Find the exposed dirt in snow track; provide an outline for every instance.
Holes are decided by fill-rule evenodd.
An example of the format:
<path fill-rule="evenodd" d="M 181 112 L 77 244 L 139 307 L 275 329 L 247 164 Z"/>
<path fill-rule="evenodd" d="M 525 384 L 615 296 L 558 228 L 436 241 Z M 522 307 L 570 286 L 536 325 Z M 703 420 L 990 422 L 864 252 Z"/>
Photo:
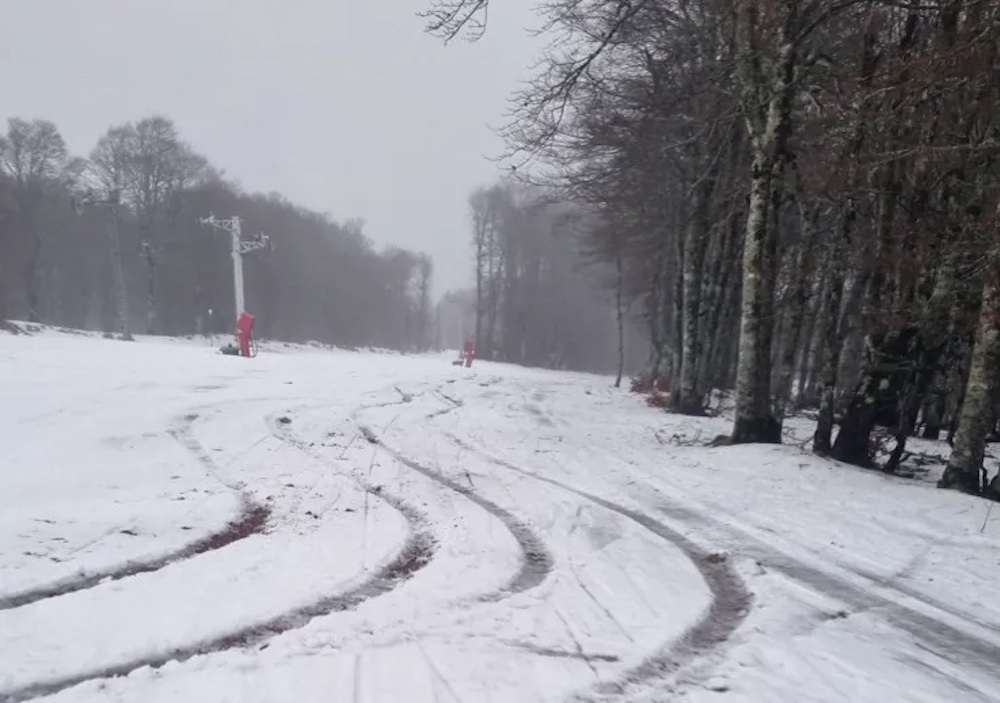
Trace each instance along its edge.
<path fill-rule="evenodd" d="M 381 486 L 372 484 L 356 476 L 351 476 L 355 483 L 364 491 L 375 498 L 384 501 L 401 513 L 406 521 L 411 535 L 421 535 L 423 540 L 427 542 L 426 564 L 432 555 L 435 541 L 430 537 L 429 520 L 419 509 L 388 493 Z M 308 455 L 332 471 L 339 470 L 308 442 L 299 437 L 288 427 L 290 420 L 287 416 L 272 415 L 266 418 L 266 422 L 273 437 L 286 444 Z"/>
<path fill-rule="evenodd" d="M 748 614 L 752 598 L 742 580 L 726 559 L 705 550 L 674 530 L 644 514 L 561 482 L 535 473 L 488 454 L 450 433 L 448 438 L 464 450 L 476 453 L 494 463 L 518 473 L 560 488 L 624 517 L 679 548 L 691 559 L 709 586 L 713 599 L 707 613 L 677 641 L 663 651 L 653 655 L 636 667 L 624 674 L 619 681 L 599 684 L 594 690 L 594 695 L 622 693 L 629 684 L 675 674 L 699 658 L 710 653 L 729 638 Z M 587 700 L 588 696 L 577 696 L 575 700 Z"/>
<path fill-rule="evenodd" d="M 197 656 L 233 649 L 259 645 L 270 638 L 305 625 L 315 617 L 351 609 L 370 599 L 386 593 L 395 588 L 428 563 L 432 549 L 431 539 L 424 533 L 418 533 L 411 536 L 401 553 L 373 577 L 344 593 L 331 596 L 263 622 L 244 627 L 218 637 L 110 666 L 34 684 L 18 689 L 0 693 L 0 703 L 15 703 L 53 694 L 88 681 L 124 676 L 143 667 L 157 668 L 171 662 L 182 662 Z M 405 514 L 410 509 L 397 503 L 395 507 Z"/>
<path fill-rule="evenodd" d="M 471 487 L 467 486 L 421 464 L 388 446 L 366 425 L 358 425 L 361 433 L 369 443 L 379 446 L 395 459 L 409 468 L 446 487 L 462 495 L 501 521 L 515 538 L 522 552 L 521 566 L 518 571 L 501 591 L 482 597 L 481 601 L 497 601 L 536 587 L 541 584 L 553 569 L 553 559 L 543 541 L 528 525 L 513 514 L 475 492 Z"/>
<path fill-rule="evenodd" d="M 8 610 L 44 600 L 88 589 L 107 581 L 116 581 L 141 574 L 157 571 L 169 565 L 208 552 L 220 549 L 254 534 L 262 533 L 271 514 L 268 507 L 258 503 L 248 494 L 233 487 L 239 492 L 242 505 L 239 515 L 222 529 L 207 535 L 179 549 L 147 559 L 135 559 L 113 567 L 94 571 L 9 595 L 0 597 L 0 610 Z M 190 414 L 168 432 L 197 458 L 207 471 L 214 474 L 216 468 L 209 454 L 193 435 L 191 428 L 198 415 Z"/>
<path fill-rule="evenodd" d="M 14 703 L 53 694 L 88 681 L 124 676 L 143 667 L 157 668 L 171 662 L 182 662 L 197 656 L 238 648 L 258 646 L 275 636 L 304 626 L 316 617 L 352 609 L 364 602 L 393 590 L 430 562 L 434 551 L 434 540 L 428 529 L 428 519 L 417 509 L 375 487 L 366 487 L 371 494 L 384 501 L 402 514 L 410 529 L 410 535 L 400 553 L 389 563 L 372 576 L 348 591 L 327 597 L 262 622 L 251 624 L 213 638 L 121 663 L 30 685 L 6 692 L 0 691 L 0 703 Z M 271 430 L 277 438 L 311 454 L 306 443 L 296 440 L 276 422 L 270 421 Z M 178 434 L 186 436 L 191 447 L 197 442 L 192 436 L 178 429 Z M 194 421 L 194 416 L 188 416 L 189 423 Z"/>
<path fill-rule="evenodd" d="M 159 570 L 171 564 L 211 551 L 219 549 L 251 535 L 263 531 L 270 514 L 268 507 L 246 502 L 239 516 L 223 529 L 200 539 L 181 549 L 147 560 L 135 560 L 109 569 L 92 572 L 81 576 L 13 594 L 0 598 L 0 610 L 7 610 L 94 587 L 104 582 L 109 582 Z"/>

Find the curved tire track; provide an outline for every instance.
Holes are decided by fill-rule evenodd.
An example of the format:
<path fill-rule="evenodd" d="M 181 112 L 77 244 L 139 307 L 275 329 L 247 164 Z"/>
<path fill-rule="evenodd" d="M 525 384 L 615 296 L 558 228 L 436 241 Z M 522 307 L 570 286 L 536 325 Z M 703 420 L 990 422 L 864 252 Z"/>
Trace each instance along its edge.
<path fill-rule="evenodd" d="M 194 657 L 232 649 L 256 646 L 275 636 L 304 626 L 317 617 L 355 608 L 365 601 L 391 591 L 428 563 L 433 549 L 433 542 L 426 534 L 418 533 L 409 539 L 401 552 L 374 576 L 346 592 L 324 598 L 314 603 L 259 623 L 240 628 L 225 634 L 192 644 L 118 664 L 30 685 L 0 693 L 2 703 L 15 703 L 53 694 L 89 681 L 125 676 L 140 668 L 158 668 L 172 662 L 184 662 Z M 405 506 L 393 505 L 404 512 L 410 509 Z"/>
<path fill-rule="evenodd" d="M 211 533 L 183 547 L 152 558 L 131 560 L 113 567 L 97 570 L 78 576 L 0 597 L 0 611 L 13 609 L 44 600 L 92 588 L 106 581 L 116 581 L 138 575 L 157 571 L 171 564 L 186 560 L 204 553 L 217 550 L 255 534 L 263 532 L 270 515 L 269 507 L 256 502 L 251 495 L 233 486 L 226 486 L 240 495 L 241 507 L 238 515 L 222 529 Z M 190 414 L 168 432 L 198 460 L 210 475 L 215 476 L 216 467 L 210 455 L 194 436 L 191 428 L 198 414 Z"/>
<path fill-rule="evenodd" d="M 502 467 L 569 492 L 610 511 L 618 514 L 677 547 L 691 560 L 707 583 L 712 595 L 712 602 L 705 614 L 676 641 L 666 649 L 649 657 L 639 665 L 627 671 L 618 681 L 599 684 L 593 691 L 598 694 L 622 693 L 628 685 L 676 674 L 700 658 L 708 655 L 727 641 L 749 613 L 752 598 L 743 581 L 726 559 L 704 549 L 674 530 L 642 513 L 612 502 L 554 479 L 540 475 L 493 456 L 449 433 L 448 438 L 464 450 L 473 452 Z M 587 700 L 585 696 L 576 700 Z"/>
<path fill-rule="evenodd" d="M 418 396 L 431 394 L 447 403 L 446 409 L 429 414 L 428 419 L 462 408 L 462 401 L 446 394 L 441 389 L 455 382 L 452 378 L 432 388 L 414 393 L 403 391 L 397 383 L 391 386 L 400 396 L 399 400 L 377 402 L 360 407 L 351 414 L 363 438 L 371 444 L 379 446 L 399 462 L 435 482 L 460 494 L 502 522 L 518 543 L 522 554 L 520 569 L 499 591 L 478 598 L 478 602 L 496 602 L 539 586 L 552 572 L 554 561 L 543 540 L 523 521 L 512 513 L 476 493 L 473 489 L 440 473 L 424 466 L 383 443 L 374 431 L 358 419 L 358 415 L 366 410 L 408 405 Z M 296 437 L 284 426 L 275 422 L 273 416 L 268 423 L 275 437 L 294 445 L 322 463 L 329 463 L 320 453 L 315 451 L 312 445 Z M 500 382 L 500 377 L 493 377 L 479 385 L 488 386 Z"/>
<path fill-rule="evenodd" d="M 959 617 L 950 609 L 944 609 L 932 600 L 918 598 L 908 589 L 898 588 L 886 582 L 855 571 L 850 572 L 858 581 L 803 562 L 760 539 L 668 499 L 661 495 L 661 499 L 654 509 L 671 519 L 699 529 L 708 540 L 739 552 L 740 556 L 754 560 L 767 570 L 774 571 L 816 592 L 842 602 L 856 612 L 875 611 L 890 624 L 918 640 L 923 648 L 950 662 L 975 667 L 983 671 L 992 670 L 1000 659 L 1000 642 L 990 636 L 992 630 L 971 622 L 967 617 Z M 488 454 L 453 435 L 448 435 L 452 441 L 466 450 L 473 451 L 495 463 L 522 474 L 563 488 L 627 515 L 630 511 L 555 480 L 520 468 Z M 935 610 L 946 618 L 967 623 L 973 628 L 985 632 L 983 637 L 932 615 Z M 658 671 L 643 671 L 641 667 L 634 672 L 640 679 L 658 675 Z M 918 603 L 917 607 L 903 601 L 905 597 Z"/>
<path fill-rule="evenodd" d="M 983 670 L 993 670 L 1000 659 L 1000 640 L 990 636 L 996 628 L 976 623 L 956 609 L 943 607 L 934 600 L 920 595 L 913 589 L 899 587 L 884 579 L 860 571 L 836 567 L 850 576 L 834 573 L 817 565 L 808 564 L 753 536 L 662 498 L 656 508 L 665 515 L 701 529 L 713 542 L 738 544 L 742 556 L 752 559 L 768 570 L 775 571 L 817 592 L 840 601 L 856 612 L 875 611 L 890 624 L 921 641 L 924 648 L 947 660 Z M 944 618 L 969 625 L 985 635 L 980 636 L 949 623 Z M 945 617 L 938 618 L 926 611 L 935 612 Z M 917 608 L 904 600 L 920 603 Z"/>
<path fill-rule="evenodd" d="M 541 538 L 523 521 L 515 515 L 477 493 L 471 488 L 417 462 L 384 443 L 369 427 L 359 424 L 359 431 L 369 443 L 380 447 L 397 461 L 435 482 L 463 496 L 502 522 L 516 540 L 521 550 L 521 566 L 507 584 L 498 591 L 480 598 L 480 602 L 495 602 L 537 587 L 548 577 L 553 567 L 553 558 Z"/>
<path fill-rule="evenodd" d="M 15 703 L 54 694 L 85 682 L 124 676 L 143 667 L 158 668 L 172 662 L 183 662 L 195 657 L 232 649 L 258 646 L 273 637 L 304 626 L 317 617 L 353 609 L 371 599 L 392 591 L 429 563 L 434 553 L 435 543 L 423 513 L 399 499 L 386 494 L 378 487 L 361 485 L 366 491 L 387 503 L 402 514 L 408 525 L 410 534 L 401 551 L 387 564 L 369 578 L 345 592 L 322 598 L 309 605 L 291 610 L 278 616 L 187 645 L 112 665 L 0 692 L 0 703 Z M 277 438 L 310 453 L 306 444 L 275 434 Z"/>

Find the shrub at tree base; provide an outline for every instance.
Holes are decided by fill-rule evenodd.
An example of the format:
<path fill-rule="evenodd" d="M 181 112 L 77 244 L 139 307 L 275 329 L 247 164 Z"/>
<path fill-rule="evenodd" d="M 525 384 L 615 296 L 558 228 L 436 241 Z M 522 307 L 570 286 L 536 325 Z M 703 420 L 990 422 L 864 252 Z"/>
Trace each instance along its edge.
<path fill-rule="evenodd" d="M 649 406 L 663 409 L 667 409 L 670 404 L 670 400 L 669 395 L 660 392 L 654 389 L 647 394 L 646 402 Z"/>
<path fill-rule="evenodd" d="M 642 394 L 654 392 L 669 394 L 673 388 L 670 377 L 660 376 L 652 379 L 642 376 L 631 378 L 630 385 L 630 392 L 635 393 L 642 393 Z"/>

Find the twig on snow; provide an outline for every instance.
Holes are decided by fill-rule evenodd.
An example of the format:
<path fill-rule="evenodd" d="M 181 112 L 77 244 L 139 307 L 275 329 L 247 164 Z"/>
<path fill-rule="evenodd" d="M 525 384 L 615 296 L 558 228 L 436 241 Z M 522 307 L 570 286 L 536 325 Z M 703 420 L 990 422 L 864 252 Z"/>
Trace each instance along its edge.
<path fill-rule="evenodd" d="M 701 441 L 702 435 L 702 430 L 696 430 L 694 437 L 686 437 L 679 433 L 673 434 L 670 440 L 670 444 L 677 446 L 696 446 L 704 443 Z"/>

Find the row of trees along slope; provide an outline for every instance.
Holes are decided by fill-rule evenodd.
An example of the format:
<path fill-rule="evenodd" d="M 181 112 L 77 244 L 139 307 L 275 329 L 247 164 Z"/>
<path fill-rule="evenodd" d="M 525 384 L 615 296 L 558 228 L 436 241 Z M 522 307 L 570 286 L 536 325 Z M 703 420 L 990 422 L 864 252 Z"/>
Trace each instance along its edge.
<path fill-rule="evenodd" d="M 984 443 L 998 428 L 1000 332 L 1000 3 L 986 0 L 687 0 L 547 0 L 541 8 L 555 37 L 532 82 L 515 97 L 507 131 L 512 154 L 534 164 L 530 172 L 603 217 L 607 259 L 620 259 L 629 291 L 641 299 L 654 348 L 653 373 L 670 374 L 676 411 L 702 413 L 710 388 L 735 389 L 734 442 L 781 442 L 782 420 L 792 407 L 817 408 L 814 449 L 849 463 L 897 470 L 909 436 L 948 437 L 955 445 L 941 485 L 980 493 Z M 431 31 L 446 36 L 481 32 L 487 0 L 443 0 L 427 14 Z M 875 451 L 876 427 L 891 436 L 884 458 Z"/>
<path fill-rule="evenodd" d="M 401 349 L 425 348 L 431 343 L 430 258 L 398 248 L 378 253 L 363 234 L 360 221 L 335 222 L 327 216 L 293 204 L 279 195 L 246 194 L 184 141 L 169 118 L 154 116 L 109 128 L 86 159 L 71 156 L 56 126 L 45 120 L 10 119 L 0 141 L 0 319 L 21 319 L 87 329 L 176 335 L 231 331 L 235 320 L 229 238 L 200 225 L 200 219 L 213 213 L 221 217 L 240 215 L 246 236 L 265 231 L 276 245 L 272 253 L 246 259 L 247 307 L 257 315 L 260 335 L 290 341 L 314 340 L 350 346 L 369 345 Z"/>

